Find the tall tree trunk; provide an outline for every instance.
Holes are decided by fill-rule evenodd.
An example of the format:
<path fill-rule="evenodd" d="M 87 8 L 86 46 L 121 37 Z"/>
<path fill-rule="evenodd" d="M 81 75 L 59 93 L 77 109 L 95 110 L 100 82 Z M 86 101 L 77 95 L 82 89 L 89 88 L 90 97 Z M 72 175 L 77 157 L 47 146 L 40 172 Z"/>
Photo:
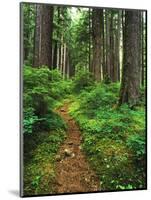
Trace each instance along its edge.
<path fill-rule="evenodd" d="M 117 58 L 118 56 L 117 60 L 118 58 L 117 62 L 118 66 L 118 81 L 120 81 L 120 79 L 121 73 L 120 75 L 121 67 L 120 59 L 121 53 L 120 55 L 121 48 L 120 44 L 121 45 L 122 36 L 121 38 L 122 26 L 122 12 L 123 11 L 119 10 L 118 17 L 118 25 L 117 30 L 118 28 L 117 32 L 118 30 L 117 36 L 118 34 L 117 41 L 118 49 L 118 53 Z"/>
<path fill-rule="evenodd" d="M 66 73 L 68 80 L 70 77 L 70 69 L 69 56 L 69 49 L 67 47 L 66 52 L 67 55 L 66 60 L 66 67 L 67 65 L 66 69 Z"/>
<path fill-rule="evenodd" d="M 110 77 L 113 82 L 114 80 L 114 22 L 113 17 L 113 13 L 111 10 L 111 16 L 110 31 Z"/>
<path fill-rule="evenodd" d="M 60 44 L 58 42 L 57 49 L 57 69 L 60 69 Z"/>
<path fill-rule="evenodd" d="M 57 48 L 58 44 L 57 46 L 57 41 L 55 41 L 53 55 L 53 69 L 57 68 Z"/>
<path fill-rule="evenodd" d="M 63 65 L 63 77 L 65 80 L 66 72 L 66 43 L 64 43 L 64 52 Z"/>
<path fill-rule="evenodd" d="M 102 52 L 103 54 L 102 58 L 103 57 L 102 65 L 103 79 L 104 79 L 107 73 L 106 60 L 106 47 L 105 43 L 106 45 L 105 40 L 105 19 L 106 21 L 105 14 L 105 10 L 103 10 L 102 25 L 102 36 L 103 48 Z"/>
<path fill-rule="evenodd" d="M 34 58 L 33 65 L 37 67 L 39 66 L 40 47 L 41 47 L 40 43 L 40 39 L 41 23 L 41 16 L 40 9 L 40 5 L 37 4 L 36 7 L 36 17 L 35 21 L 36 19 L 35 25 L 36 23 L 35 28 L 35 33 L 34 40 L 35 38 L 34 45 Z"/>
<path fill-rule="evenodd" d="M 91 30 L 92 32 L 91 27 L 91 10 L 89 7 L 89 71 L 93 71 L 91 69 Z"/>
<path fill-rule="evenodd" d="M 29 44 L 28 45 L 29 42 L 30 34 L 29 30 L 25 32 L 24 30 L 24 60 L 25 62 L 28 58 L 29 52 L 29 47 L 30 49 Z M 27 10 L 27 14 L 28 22 L 30 20 L 30 4 Z M 25 41 L 25 39 L 28 40 L 28 43 Z M 28 25 L 28 30 L 29 28 L 29 23 Z"/>
<path fill-rule="evenodd" d="M 121 67 L 120 72 L 121 70 L 120 75 L 120 81 L 122 81 L 122 77 L 123 63 L 124 49 L 124 38 L 125 24 L 125 13 L 123 9 L 121 12 L 122 17 L 121 22 Z"/>
<path fill-rule="evenodd" d="M 52 41 L 53 23 L 53 7 L 48 5 L 45 5 L 37 4 L 36 26 L 35 37 L 35 45 L 34 62 L 34 66 L 40 66 L 45 65 L 51 68 L 52 64 Z"/>
<path fill-rule="evenodd" d="M 114 74 L 113 81 L 115 82 L 120 81 L 120 39 L 121 39 L 120 35 L 121 25 L 120 27 L 121 23 L 121 18 L 120 11 L 118 11 L 117 16 L 117 17 L 114 22 L 114 69 L 113 67 Z"/>
<path fill-rule="evenodd" d="M 110 33 L 111 35 L 110 30 L 110 14 L 108 10 L 106 10 L 106 61 L 107 71 L 106 78 L 111 78 L 110 75 Z"/>
<path fill-rule="evenodd" d="M 143 15 L 143 11 L 141 14 L 141 37 L 142 35 L 141 42 L 141 49 L 142 47 L 141 52 L 141 56 L 140 54 L 142 63 L 141 67 L 142 71 L 141 69 L 141 83 L 143 87 L 144 85 L 144 28 Z"/>
<path fill-rule="evenodd" d="M 101 11 L 100 21 L 101 27 L 100 25 L 101 31 L 100 29 L 101 35 L 101 56 L 100 54 L 101 60 L 101 70 L 100 71 L 101 75 L 100 73 L 101 77 L 101 81 L 103 78 L 103 65 L 104 59 L 103 61 L 104 57 L 104 41 L 103 43 L 104 37 L 104 32 L 103 34 L 104 30 L 104 17 L 103 8 Z"/>
<path fill-rule="evenodd" d="M 101 21 L 100 21 L 103 11 L 102 9 L 93 9 L 92 14 L 92 33 L 93 49 L 93 58 L 92 65 L 94 77 L 96 81 L 100 81 L 101 79 Z"/>
<path fill-rule="evenodd" d="M 141 69 L 140 72 L 140 86 L 142 82 L 142 78 L 143 64 L 143 22 L 142 24 L 143 20 L 143 17 L 142 19 L 143 14 L 143 10 L 140 14 L 139 24 L 140 26 L 140 45 L 139 52 L 140 50 L 139 55 L 140 53 L 139 57 L 140 61 L 139 59 L 140 69 Z"/>
<path fill-rule="evenodd" d="M 147 11 L 145 11 L 144 16 L 144 57 L 143 61 L 144 59 L 143 66 L 144 75 L 143 78 L 143 85 L 142 83 L 143 87 L 145 83 L 146 86 L 145 80 L 147 77 L 146 78 L 147 74 Z"/>
<path fill-rule="evenodd" d="M 61 54 L 62 56 L 61 52 L 62 54 L 61 44 L 60 42 L 58 49 L 59 47 L 58 52 L 58 56 L 59 54 L 58 59 L 58 69 L 61 70 Z"/>
<path fill-rule="evenodd" d="M 132 11 L 125 11 L 125 22 L 124 41 L 124 50 L 123 65 L 122 80 L 120 93 L 119 104 L 120 105 L 124 103 L 128 103 L 131 107 L 137 103 L 139 97 L 140 79 L 140 74 L 139 55 L 140 35 L 140 27 L 139 25 L 140 11 L 134 10 Z"/>
<path fill-rule="evenodd" d="M 57 62 L 52 65 L 54 65 L 54 67 L 56 63 L 56 66 L 57 69 L 61 68 L 60 67 L 60 40 L 59 42 L 60 37 L 58 36 L 60 36 L 60 32 L 58 28 L 57 28 L 56 32 L 57 30 L 56 35 L 57 33 L 57 39 L 55 45 L 56 43 L 56 58 L 55 56 L 54 61 Z M 57 7 L 57 22 L 59 26 L 60 24 L 60 7 Z"/>
<path fill-rule="evenodd" d="M 147 39 L 146 41 L 146 12 L 143 12 L 142 10 L 142 27 L 141 25 L 142 29 L 142 63 L 141 78 L 141 85 L 144 86 L 145 74 L 145 70 L 147 70 L 146 67 L 147 62 L 146 57 L 147 59 L 146 52 L 146 47 L 147 49 L 146 43 Z"/>
<path fill-rule="evenodd" d="M 63 49 L 64 51 L 63 44 L 63 36 L 61 36 L 61 47 L 60 60 L 60 71 L 63 72 Z"/>

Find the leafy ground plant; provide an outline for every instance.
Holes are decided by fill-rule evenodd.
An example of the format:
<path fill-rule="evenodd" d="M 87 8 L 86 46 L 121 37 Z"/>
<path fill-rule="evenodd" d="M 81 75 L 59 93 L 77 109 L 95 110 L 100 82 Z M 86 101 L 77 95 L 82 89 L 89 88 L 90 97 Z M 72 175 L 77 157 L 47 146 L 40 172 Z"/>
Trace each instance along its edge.
<path fill-rule="evenodd" d="M 130 109 L 127 104 L 120 106 L 122 107 L 117 107 L 118 96 L 119 88 L 119 84 L 97 84 L 95 88 L 89 91 L 82 91 L 80 95 L 74 98 L 73 102 L 70 107 L 70 114 L 75 118 L 78 123 L 83 134 L 83 144 L 82 146 L 92 166 L 97 173 L 100 179 L 100 187 L 104 190 L 117 190 L 132 189 L 145 188 L 145 173 L 144 175 L 146 161 L 145 160 L 146 151 L 145 150 L 145 111 L 143 107 L 138 107 L 134 109 Z"/>
<path fill-rule="evenodd" d="M 37 134 L 27 135 L 24 136 L 25 145 L 24 146 L 24 192 L 25 196 L 35 195 L 42 194 L 50 194 L 54 192 L 55 178 L 55 170 L 54 166 L 55 160 L 55 156 L 61 143 L 63 142 L 66 136 L 65 132 L 63 130 L 59 129 L 58 130 L 49 132 L 42 132 Z"/>

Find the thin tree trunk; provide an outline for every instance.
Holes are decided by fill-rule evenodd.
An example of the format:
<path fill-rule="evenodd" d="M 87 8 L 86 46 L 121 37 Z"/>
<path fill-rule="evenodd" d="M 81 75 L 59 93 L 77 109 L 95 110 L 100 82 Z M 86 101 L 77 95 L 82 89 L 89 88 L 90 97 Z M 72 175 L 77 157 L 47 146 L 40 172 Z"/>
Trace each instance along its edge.
<path fill-rule="evenodd" d="M 57 54 L 56 59 L 56 65 L 57 69 L 60 69 L 60 42 L 59 44 L 60 41 L 59 40 L 60 32 L 57 27 L 57 39 L 56 43 L 57 51 L 56 49 Z M 60 7 L 58 7 L 57 10 L 58 10 L 57 17 L 57 22 L 59 26 L 60 24 Z"/>
<path fill-rule="evenodd" d="M 25 41 L 24 42 L 24 60 L 25 62 L 28 58 L 29 52 L 29 45 L 25 45 Z M 29 30 L 23 33 L 25 34 L 24 39 L 25 39 L 25 36 L 27 40 L 28 38 L 28 43 L 30 38 L 30 34 Z M 27 17 L 29 21 L 30 19 L 30 4 L 29 7 L 27 11 Z M 28 30 L 29 28 L 29 23 L 28 25 Z"/>
<path fill-rule="evenodd" d="M 145 58 L 146 57 L 145 53 L 146 55 L 145 50 L 146 50 L 145 45 L 146 38 L 145 37 L 146 33 L 144 19 L 144 13 L 143 10 L 141 14 L 143 15 L 141 17 L 142 21 L 141 22 L 142 26 L 141 24 L 142 30 L 142 34 L 141 32 L 142 38 L 142 63 L 141 78 L 141 85 L 144 86 L 144 82 L 145 76 L 144 78 L 145 72 L 144 71 L 146 63 Z"/>
<path fill-rule="evenodd" d="M 118 13 L 117 17 L 115 21 L 114 28 L 115 26 L 114 37 L 114 77 L 113 81 L 115 82 L 120 81 L 120 31 L 121 27 L 120 26 L 120 22 L 121 18 L 120 11 L 118 11 Z"/>
<path fill-rule="evenodd" d="M 63 48 L 64 50 L 63 45 L 63 36 L 61 36 L 61 48 L 60 61 L 60 71 L 63 72 Z"/>
<path fill-rule="evenodd" d="M 57 41 L 55 41 L 53 53 L 53 68 L 54 70 L 57 66 Z"/>
<path fill-rule="evenodd" d="M 66 70 L 66 42 L 64 45 L 64 52 L 63 65 L 63 77 L 65 80 Z"/>
<path fill-rule="evenodd" d="M 145 11 L 144 18 L 144 68 L 143 66 L 144 73 L 143 80 L 143 84 L 146 85 L 145 79 L 148 77 L 146 77 L 147 75 L 147 11 Z"/>
<path fill-rule="evenodd" d="M 114 23 L 113 18 L 113 13 L 111 13 L 111 17 L 110 30 L 110 77 L 113 82 L 114 80 L 114 38 L 113 23 Z"/>
<path fill-rule="evenodd" d="M 92 31 L 93 31 L 92 35 L 93 45 L 93 63 L 92 61 L 93 71 L 94 77 L 96 81 L 100 81 L 101 79 L 101 23 L 100 21 L 103 11 L 102 9 L 93 9 L 92 14 Z"/>
<path fill-rule="evenodd" d="M 121 48 L 120 44 L 121 46 L 121 38 L 122 40 L 121 36 L 122 26 L 121 28 L 122 22 L 122 12 L 123 11 L 119 10 L 118 17 L 118 28 L 117 26 L 118 30 L 118 36 L 117 40 L 118 46 L 118 62 L 117 60 L 118 64 L 118 81 L 120 81 L 120 76 L 121 78 L 120 72 L 121 68 L 120 63 L 121 65 L 120 60 L 121 53 L 120 55 Z"/>
<path fill-rule="evenodd" d="M 41 48 L 41 42 L 40 38 L 42 37 L 40 37 L 41 31 L 41 16 L 42 18 L 41 13 L 40 5 L 38 3 L 36 6 L 36 21 L 35 25 L 36 23 L 35 28 L 35 37 L 34 52 L 34 61 L 33 65 L 36 67 L 40 66 L 39 65 L 40 50 Z"/>
<path fill-rule="evenodd" d="M 110 14 L 108 10 L 106 10 L 106 59 L 107 71 L 106 78 L 110 78 Z"/>
<path fill-rule="evenodd" d="M 103 10 L 102 25 L 102 35 L 103 39 L 102 37 L 103 47 L 103 51 L 102 49 L 103 56 L 102 69 L 103 75 L 103 79 L 104 79 L 107 73 L 106 62 L 106 57 L 105 52 L 106 52 L 105 37 L 105 10 Z"/>
<path fill-rule="evenodd" d="M 69 53 L 68 51 L 67 62 L 67 77 L 69 80 L 70 76 L 70 63 L 69 60 L 70 62 L 69 57 Z"/>
<path fill-rule="evenodd" d="M 57 69 L 60 69 L 60 61 L 59 63 L 60 59 L 60 45 L 58 43 L 57 50 Z"/>
<path fill-rule="evenodd" d="M 120 79 L 122 82 L 122 74 L 123 66 L 123 62 L 124 58 L 123 60 L 124 54 L 124 33 L 125 29 L 124 31 L 125 27 L 125 14 L 124 10 L 120 11 L 122 12 L 121 15 L 122 15 L 121 24 L 121 36 L 122 40 L 121 47 L 121 65 L 120 74 L 121 74 Z"/>
<path fill-rule="evenodd" d="M 89 7 L 89 71 L 93 71 L 91 69 L 91 10 Z"/>

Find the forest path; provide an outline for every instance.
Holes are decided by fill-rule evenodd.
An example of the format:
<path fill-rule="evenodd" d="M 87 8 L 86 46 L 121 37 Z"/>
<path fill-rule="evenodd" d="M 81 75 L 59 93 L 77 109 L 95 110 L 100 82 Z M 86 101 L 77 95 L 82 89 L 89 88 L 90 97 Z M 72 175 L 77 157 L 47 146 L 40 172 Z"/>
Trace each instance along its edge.
<path fill-rule="evenodd" d="M 85 192 L 89 192 L 98 191 L 99 189 L 99 180 L 95 173 L 91 168 L 85 156 L 80 147 L 82 139 L 80 131 L 78 126 L 75 121 L 68 113 L 68 104 L 67 102 L 64 106 L 58 109 L 57 112 L 65 121 L 67 124 L 67 137 L 66 139 L 60 148 L 58 153 L 56 157 L 56 192 L 59 193 L 72 193 Z"/>

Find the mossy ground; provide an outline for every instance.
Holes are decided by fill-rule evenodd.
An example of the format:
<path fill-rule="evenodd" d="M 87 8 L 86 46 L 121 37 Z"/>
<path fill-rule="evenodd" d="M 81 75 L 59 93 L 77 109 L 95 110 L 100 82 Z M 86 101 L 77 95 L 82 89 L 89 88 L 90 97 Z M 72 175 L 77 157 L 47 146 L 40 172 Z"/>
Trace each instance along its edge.
<path fill-rule="evenodd" d="M 50 194 L 54 192 L 55 176 L 55 156 L 60 146 L 66 137 L 65 131 L 61 130 L 59 130 L 48 132 L 43 132 L 31 135 L 26 135 L 24 138 L 24 191 L 24 195 L 27 196 L 37 195 L 44 194 Z"/>
<path fill-rule="evenodd" d="M 97 173 L 100 179 L 100 186 L 103 190 L 108 191 L 113 190 L 136 189 L 141 189 L 146 188 L 146 174 L 145 176 L 146 164 L 145 133 L 146 133 L 145 126 L 145 108 L 143 102 L 139 102 L 141 103 L 133 109 L 130 109 L 126 104 L 120 107 L 117 106 L 118 99 L 119 85 L 117 84 L 111 84 L 107 86 L 102 84 L 98 84 L 93 88 L 87 89 L 89 90 L 84 90 L 72 98 L 69 111 L 70 113 L 75 119 L 79 125 L 83 138 L 83 142 L 82 147 L 86 154 L 89 161 L 93 168 Z"/>
<path fill-rule="evenodd" d="M 145 98 L 143 87 L 140 92 L 140 100 L 136 106 L 131 108 L 127 103 L 119 107 L 118 103 L 120 83 L 96 83 L 91 79 L 89 74 L 79 73 L 74 79 L 69 81 L 63 80 L 61 74 L 56 70 L 52 71 L 46 68 L 39 69 L 25 68 L 24 89 L 24 195 L 27 196 L 42 194 L 51 194 L 55 193 L 56 183 L 56 177 L 55 158 L 64 140 L 67 136 L 66 134 L 67 126 L 62 115 L 62 117 L 57 113 L 57 109 L 61 106 L 68 105 L 68 113 L 76 122 L 79 127 L 82 137 L 80 146 L 84 152 L 89 163 L 99 178 L 100 187 L 102 191 L 133 189 L 142 189 L 146 188 L 146 131 Z"/>

